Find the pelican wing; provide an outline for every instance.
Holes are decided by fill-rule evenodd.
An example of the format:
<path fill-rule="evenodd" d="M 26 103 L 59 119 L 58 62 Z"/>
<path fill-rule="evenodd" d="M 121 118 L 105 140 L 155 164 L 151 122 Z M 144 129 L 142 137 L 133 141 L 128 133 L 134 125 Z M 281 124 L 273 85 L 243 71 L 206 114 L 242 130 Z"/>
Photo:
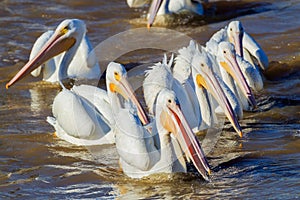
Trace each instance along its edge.
<path fill-rule="evenodd" d="M 56 119 L 56 121 L 59 125 L 67 134 L 80 139 L 86 139 L 93 140 L 101 138 L 111 131 L 110 126 L 105 122 L 104 118 L 101 114 L 96 108 L 83 98 L 68 90 L 64 89 L 55 97 L 52 110 L 53 114 Z"/>
<path fill-rule="evenodd" d="M 73 86 L 72 90 L 73 92 L 89 101 L 92 105 L 94 105 L 103 116 L 108 123 L 112 126 L 116 123 L 115 122 L 113 114 L 111 107 L 110 101 L 106 91 L 97 87 L 92 86 L 88 85 L 81 85 L 79 86 Z"/>
<path fill-rule="evenodd" d="M 265 70 L 267 69 L 269 64 L 268 57 L 260 46 L 248 33 L 244 32 L 243 41 L 244 56 L 247 56 L 247 58 L 245 57 L 246 60 L 253 64 L 255 63 L 252 58 L 254 57 L 255 58 L 262 69 Z"/>
<path fill-rule="evenodd" d="M 242 58 L 238 56 L 236 57 L 237 61 L 247 81 L 247 82 L 251 88 L 255 91 L 260 91 L 262 88 L 263 90 L 263 79 L 261 74 L 259 70 L 255 65 L 253 65 L 246 61 Z"/>
<path fill-rule="evenodd" d="M 48 116 L 46 121 L 55 128 L 56 132 L 56 134 L 59 138 L 69 142 L 69 143 L 74 144 L 80 146 L 90 146 L 97 145 L 110 144 L 114 144 L 115 142 L 115 133 L 113 130 L 109 131 L 106 135 L 98 139 L 94 139 L 94 140 L 78 138 L 68 134 L 65 131 L 60 125 L 54 117 L 52 117 Z"/>

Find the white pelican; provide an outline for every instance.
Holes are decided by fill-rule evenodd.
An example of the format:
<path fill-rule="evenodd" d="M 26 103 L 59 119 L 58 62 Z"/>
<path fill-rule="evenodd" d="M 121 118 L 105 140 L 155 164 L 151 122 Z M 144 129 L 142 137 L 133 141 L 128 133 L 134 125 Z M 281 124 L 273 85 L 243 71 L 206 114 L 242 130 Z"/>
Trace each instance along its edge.
<path fill-rule="evenodd" d="M 136 98 L 132 89 L 127 80 L 127 74 L 125 68 L 120 64 L 112 62 L 107 66 L 106 79 L 107 91 L 105 91 L 96 87 L 86 85 L 74 86 L 71 91 L 64 88 L 55 98 L 54 100 L 52 109 L 54 117 L 48 117 L 47 120 L 55 128 L 57 136 L 73 144 L 80 145 L 98 145 L 111 143 L 115 143 L 115 127 L 116 123 L 113 115 L 115 109 L 121 105 L 116 105 L 110 104 L 112 98 L 116 98 L 116 94 L 120 94 L 125 100 L 125 102 L 116 102 L 119 104 L 124 103 L 126 104 L 129 100 L 134 103 L 138 111 L 138 115 L 144 125 L 148 124 L 148 119 L 143 109 Z"/>
<path fill-rule="evenodd" d="M 101 74 L 99 65 L 98 64 L 96 58 L 86 34 L 86 27 L 83 21 L 76 19 L 67 19 L 60 23 L 54 32 L 53 31 L 49 31 L 43 34 L 35 43 L 31 52 L 30 59 L 25 65 L 6 86 L 7 88 L 13 84 L 14 82 L 23 77 L 28 73 L 32 72 L 32 75 L 38 76 L 43 68 L 43 78 L 45 81 L 54 82 L 68 78 L 83 79 L 99 79 Z M 37 69 L 33 71 L 36 67 Z"/>
<path fill-rule="evenodd" d="M 206 47 L 212 52 L 217 52 L 215 43 L 217 44 L 221 42 L 222 41 L 226 41 L 231 42 L 234 46 L 237 53 L 239 55 L 252 64 L 257 64 L 264 70 L 268 69 L 267 68 L 269 63 L 268 58 L 263 50 L 257 42 L 246 32 L 245 32 L 241 22 L 239 21 L 231 21 L 226 27 L 220 30 L 214 34 L 206 44 Z"/>
<path fill-rule="evenodd" d="M 160 144 L 158 148 L 154 145 L 152 138 L 148 135 L 138 119 L 135 115 L 134 111 L 130 108 L 118 110 L 116 114 L 116 120 L 118 121 L 116 135 L 116 145 L 120 158 L 120 166 L 126 175 L 133 178 L 141 178 L 152 174 L 161 173 L 186 172 L 186 163 L 181 152 L 185 152 L 187 159 L 191 160 L 198 171 L 206 181 L 210 172 L 209 165 L 200 146 L 199 142 L 193 133 L 181 111 L 179 103 L 174 92 L 166 89 L 162 89 L 157 96 L 155 111 L 155 128 L 151 129 L 157 131 L 160 139 Z"/>
<path fill-rule="evenodd" d="M 191 40 L 188 47 L 184 47 L 179 50 L 179 55 L 175 58 L 176 62 L 173 69 L 174 77 L 180 80 L 183 80 L 184 85 L 192 85 L 192 86 L 201 109 L 202 121 L 202 129 L 210 127 L 213 125 L 215 118 L 215 108 L 212 100 L 214 100 L 210 98 L 211 94 L 217 102 L 221 107 L 232 124 L 239 135 L 242 136 L 242 132 L 239 124 L 236 117 L 241 118 L 242 116 L 242 110 L 235 96 L 223 81 L 213 72 L 215 67 L 212 65 L 216 64 L 211 61 L 210 56 L 202 47 L 201 52 L 196 43 Z"/>
<path fill-rule="evenodd" d="M 199 100 L 203 99 L 203 87 L 214 97 L 214 99 L 222 109 L 225 114 L 240 137 L 242 137 L 242 130 L 239 123 L 237 118 L 242 117 L 242 109 L 240 106 L 236 97 L 223 81 L 223 80 L 214 73 L 213 68 L 213 64 L 207 52 L 202 48 L 200 52 L 197 47 L 191 64 L 192 70 L 192 75 L 195 85 L 195 90 Z M 210 101 L 210 111 L 215 111 L 215 107 L 212 101 Z M 215 118 L 211 117 L 212 121 Z"/>
<path fill-rule="evenodd" d="M 156 16 L 174 13 L 179 13 L 183 11 L 188 11 L 199 15 L 203 15 L 204 11 L 203 10 L 202 2 L 207 2 L 207 0 L 153 0 L 151 4 L 148 16 L 148 22 L 147 27 L 150 28 L 154 21 Z"/>
<path fill-rule="evenodd" d="M 253 107 L 256 107 L 256 103 L 255 98 L 251 89 L 248 83 L 250 82 L 254 87 L 253 80 L 260 80 L 259 84 L 262 84 L 262 79 L 258 70 L 245 61 L 238 55 L 236 55 L 235 50 L 233 44 L 223 41 L 218 44 L 217 54 L 212 57 L 219 67 L 215 68 L 216 73 L 219 74 L 231 90 L 238 98 L 243 107 L 244 110 L 250 110 L 249 102 Z M 257 90 L 257 88 L 254 89 Z"/>

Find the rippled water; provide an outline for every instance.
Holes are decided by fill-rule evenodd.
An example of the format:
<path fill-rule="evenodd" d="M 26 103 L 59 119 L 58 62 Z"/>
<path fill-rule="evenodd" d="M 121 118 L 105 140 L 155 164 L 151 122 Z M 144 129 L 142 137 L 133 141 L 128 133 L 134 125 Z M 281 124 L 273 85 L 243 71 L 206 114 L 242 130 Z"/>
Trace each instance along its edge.
<path fill-rule="evenodd" d="M 54 27 L 65 18 L 80 18 L 86 22 L 88 29 L 88 35 L 94 45 L 120 32 L 145 25 L 145 21 L 141 17 L 147 9 L 129 9 L 123 0 L 100 1 L 28 1 L 0 1 L 0 87 L 0 198 L 41 198 L 45 199 L 76 198 L 115 198 L 134 199 L 141 198 L 151 199 L 174 198 L 235 198 L 292 199 L 300 197 L 300 82 L 300 22 L 299 18 L 300 8 L 300 1 L 235 1 L 210 3 L 207 18 L 193 19 L 186 25 L 171 24 L 171 28 L 197 40 L 200 44 L 204 44 L 214 32 L 225 26 L 233 16 L 241 20 L 245 28 L 261 45 L 266 52 L 271 62 L 269 69 L 265 73 L 265 89 L 257 94 L 258 107 L 254 112 L 246 113 L 241 123 L 244 133 L 244 138 L 238 138 L 230 128 L 224 128 L 214 150 L 208 155 L 208 159 L 213 168 L 211 182 L 205 182 L 193 174 L 158 175 L 142 180 L 133 180 L 124 176 L 118 167 L 118 158 L 113 145 L 89 148 L 73 146 L 53 136 L 54 129 L 44 120 L 51 114 L 51 105 L 55 96 L 59 91 L 59 87 L 41 82 L 39 78 L 27 77 L 9 90 L 5 90 L 5 84 L 27 60 L 33 43 L 38 36 L 50 27 Z M 125 64 L 155 62 L 162 59 L 162 51 L 134 51 L 116 60 Z"/>

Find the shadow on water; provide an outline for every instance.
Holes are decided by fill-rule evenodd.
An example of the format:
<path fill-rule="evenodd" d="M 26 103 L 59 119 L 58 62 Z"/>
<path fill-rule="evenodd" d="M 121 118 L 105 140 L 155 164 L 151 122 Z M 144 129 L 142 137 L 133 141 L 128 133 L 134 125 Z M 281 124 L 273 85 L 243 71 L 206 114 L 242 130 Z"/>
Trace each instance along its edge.
<path fill-rule="evenodd" d="M 259 109 L 255 110 L 259 112 L 263 111 L 267 111 L 275 107 L 295 106 L 299 106 L 300 104 L 300 62 L 296 61 L 288 63 L 275 61 L 272 61 L 270 64 L 268 69 L 263 73 L 265 78 L 265 87 L 263 91 L 257 94 L 258 98 L 258 103 Z"/>
<path fill-rule="evenodd" d="M 295 79 L 299 77 L 300 75 L 300 61 L 291 63 L 284 63 L 276 61 L 272 61 L 271 63 L 270 61 L 269 68 L 264 72 L 264 76 L 265 76 L 267 80 L 274 81 L 279 81 L 287 78 L 291 79 Z"/>
<path fill-rule="evenodd" d="M 215 1 L 217 2 L 212 2 L 205 5 L 204 6 L 205 13 L 204 14 L 205 16 L 203 20 L 206 22 L 205 24 L 228 20 L 241 16 L 254 14 L 264 12 L 270 11 L 271 10 L 273 5 L 271 3 L 263 2 L 253 2 L 237 1 L 233 2 L 227 1 Z M 196 26 L 201 25 L 199 24 L 195 24 Z"/>

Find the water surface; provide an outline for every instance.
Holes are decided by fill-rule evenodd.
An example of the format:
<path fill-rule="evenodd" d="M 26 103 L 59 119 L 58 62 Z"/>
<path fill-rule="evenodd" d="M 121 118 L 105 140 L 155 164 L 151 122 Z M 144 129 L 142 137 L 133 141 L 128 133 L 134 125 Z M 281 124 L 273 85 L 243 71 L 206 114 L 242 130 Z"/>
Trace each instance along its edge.
<path fill-rule="evenodd" d="M 117 154 L 113 145 L 89 148 L 73 146 L 53 136 L 54 129 L 45 121 L 46 117 L 52 115 L 51 107 L 53 99 L 60 90 L 59 86 L 42 83 L 39 78 L 28 77 L 18 83 L 9 90 L 5 90 L 5 84 L 27 61 L 33 43 L 40 34 L 67 18 L 79 18 L 86 22 L 91 43 L 95 46 L 109 37 L 126 30 L 145 26 L 145 20 L 141 18 L 147 9 L 130 9 L 122 0 L 100 1 L 25 1 L 1 1 L 0 12 L 0 87 L 0 198 L 41 198 L 45 199 L 78 198 L 162 199 L 175 198 L 195 199 L 200 198 L 239 198 L 288 199 L 299 198 L 300 178 L 300 57 L 300 23 L 299 19 L 300 5 L 299 1 L 248 1 L 214 2 L 209 5 L 207 18 L 193 19 L 187 24 L 170 24 L 171 28 L 197 40 L 200 44 L 204 44 L 214 32 L 225 26 L 232 18 L 241 20 L 245 28 L 261 45 L 269 57 L 270 67 L 265 73 L 265 88 L 257 94 L 258 108 L 253 112 L 246 113 L 241 123 L 245 136 L 240 139 L 229 125 L 220 132 L 220 137 L 212 152 L 208 155 L 208 159 L 213 168 L 211 182 L 205 182 L 194 174 L 158 175 L 138 181 L 128 178 L 119 170 Z M 135 63 L 155 62 L 162 59 L 162 51 L 139 50 L 129 53 L 116 60 L 131 67 Z"/>

